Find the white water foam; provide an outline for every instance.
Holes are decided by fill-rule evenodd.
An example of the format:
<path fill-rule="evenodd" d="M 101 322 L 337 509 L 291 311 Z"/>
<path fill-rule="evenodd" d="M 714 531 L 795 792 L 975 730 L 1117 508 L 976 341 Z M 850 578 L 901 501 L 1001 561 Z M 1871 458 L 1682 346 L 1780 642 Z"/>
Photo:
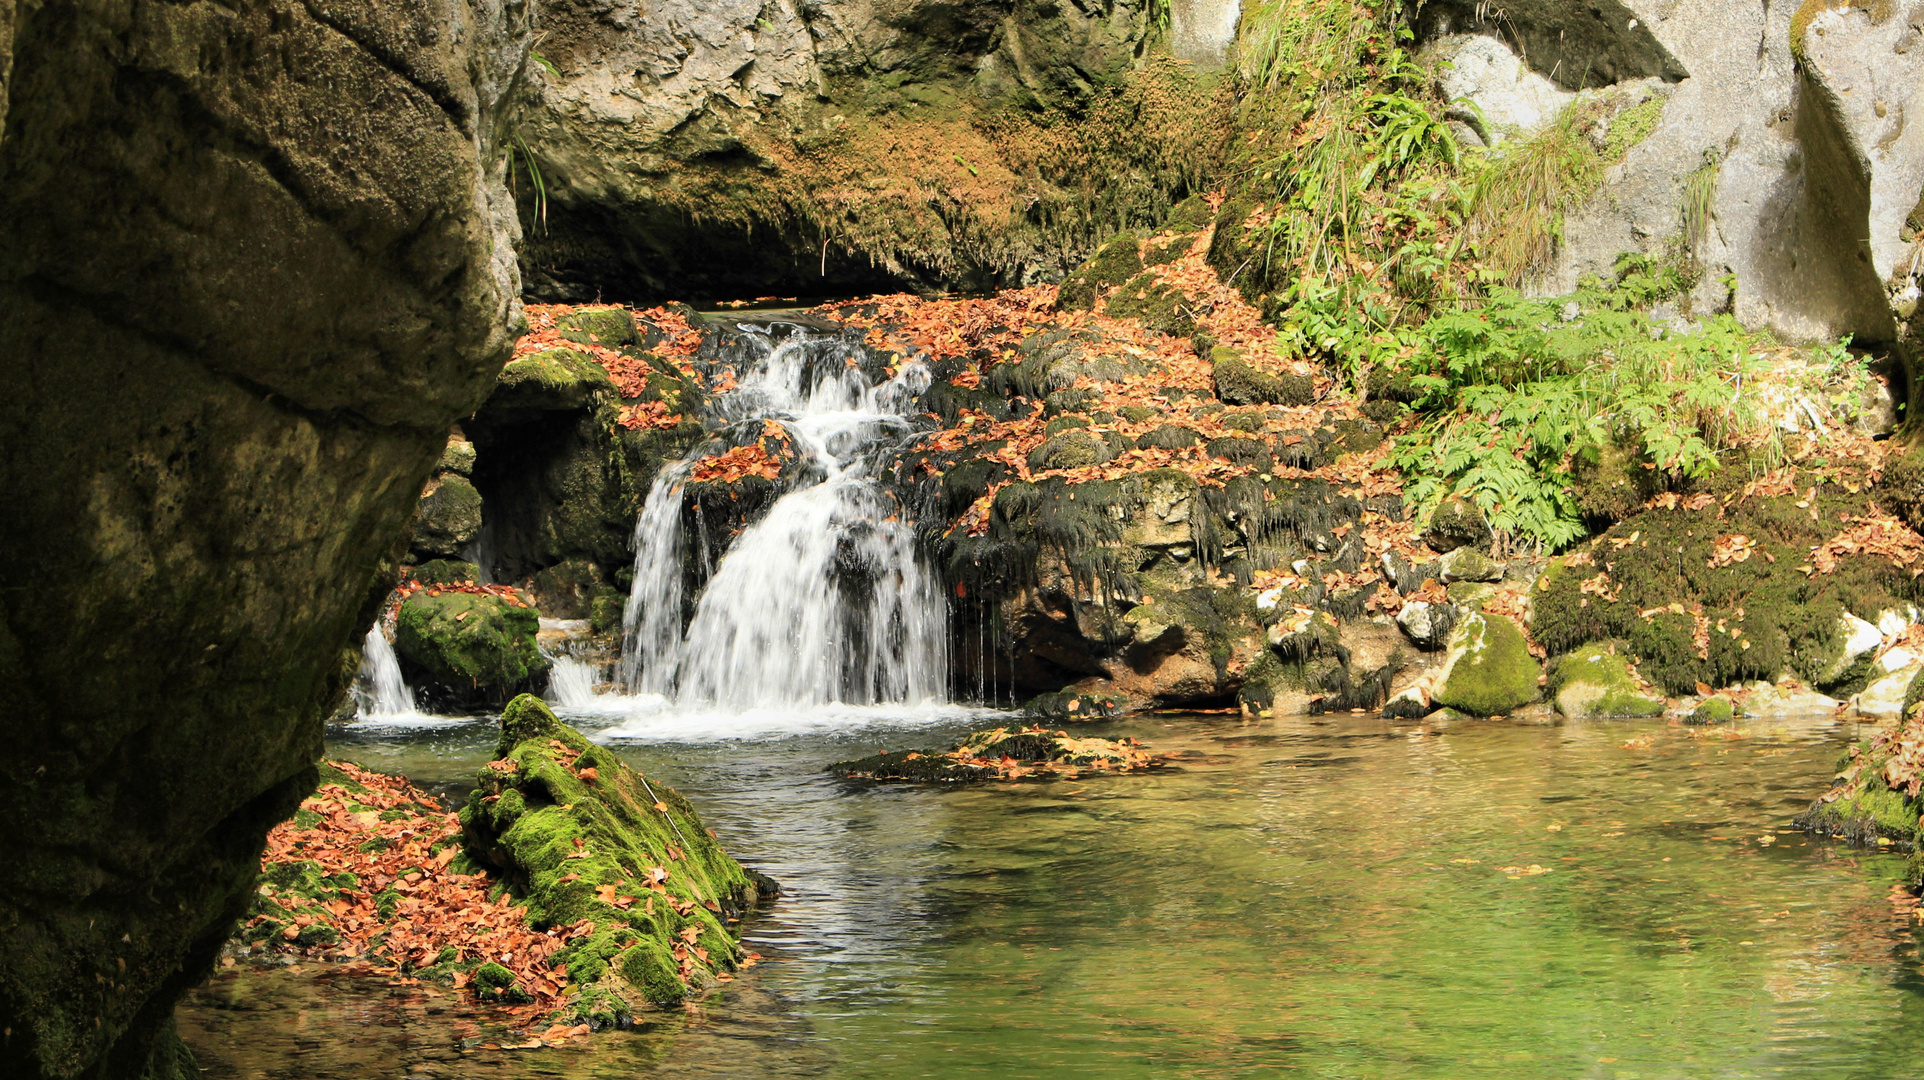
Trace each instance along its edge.
<path fill-rule="evenodd" d="M 574 711 L 593 711 L 599 699 L 594 691 L 598 675 L 595 665 L 566 655 L 551 658 L 552 664 L 549 673 L 548 699 L 556 708 Z"/>
<path fill-rule="evenodd" d="M 436 717 L 419 711 L 412 691 L 407 685 L 392 647 L 378 623 L 365 636 L 361 665 L 351 690 L 356 710 L 355 727 L 383 726 L 414 727 L 466 722 L 461 718 Z"/>
<path fill-rule="evenodd" d="M 557 710 L 566 718 L 587 720 L 617 718 L 617 722 L 590 735 L 597 742 L 623 742 L 696 744 L 735 741 L 755 741 L 883 729 L 908 730 L 965 722 L 996 722 L 1011 714 L 981 707 L 944 703 L 851 705 L 835 702 L 804 707 L 754 707 L 743 709 L 684 707 L 657 695 L 610 695 L 603 695 L 595 708 L 578 714 Z"/>
<path fill-rule="evenodd" d="M 779 729 L 776 715 L 795 721 L 799 710 L 821 710 L 821 724 L 836 726 L 851 718 L 909 717 L 944 704 L 948 677 L 946 602 L 937 579 L 918 557 L 912 523 L 873 475 L 880 458 L 916 430 L 912 418 L 932 376 L 922 364 L 908 361 L 884 382 L 871 383 L 861 367 L 860 346 L 845 336 L 795 328 L 781 337 L 744 324 L 747 342 L 760 353 L 736 390 L 717 399 L 716 417 L 732 424 L 781 423 L 804 460 L 800 481 L 733 542 L 703 588 L 685 630 L 683 499 L 690 471 L 715 445 L 662 470 L 637 521 L 635 577 L 624 613 L 624 650 L 619 681 L 630 693 L 676 704 L 672 712 L 655 713 L 643 705 L 619 737 L 652 737 L 656 731 L 762 733 Z M 873 715 L 862 707 L 891 706 Z"/>

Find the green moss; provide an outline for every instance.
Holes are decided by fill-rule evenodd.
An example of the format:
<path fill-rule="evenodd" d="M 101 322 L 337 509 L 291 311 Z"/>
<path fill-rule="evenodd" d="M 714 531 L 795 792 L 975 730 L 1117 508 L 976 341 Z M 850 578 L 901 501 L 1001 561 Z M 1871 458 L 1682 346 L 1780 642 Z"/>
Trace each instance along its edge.
<path fill-rule="evenodd" d="M 1104 307 L 1104 313 L 1110 317 L 1140 321 L 1146 327 L 1175 337 L 1186 337 L 1196 330 L 1195 313 L 1190 307 L 1188 299 L 1181 291 L 1163 283 L 1153 275 L 1145 273 L 1130 279 L 1110 293 Z"/>
<path fill-rule="evenodd" d="M 590 602 L 589 619 L 592 632 L 599 635 L 616 633 L 621 628 L 626 598 L 620 591 L 608 586 L 600 586 L 594 593 Z"/>
<path fill-rule="evenodd" d="M 1139 252 L 1139 238 L 1133 233 L 1124 233 L 1100 247 L 1090 259 L 1063 280 L 1056 293 L 1058 310 L 1075 311 L 1093 308 L 1098 297 L 1105 291 L 1120 285 L 1142 271 L 1143 265 Z"/>
<path fill-rule="evenodd" d="M 1528 650 L 1528 642 L 1516 625 L 1506 618 L 1474 612 L 1463 617 L 1452 632 L 1445 676 L 1432 694 L 1433 702 L 1479 716 L 1506 714 L 1536 698 L 1540 668 Z"/>
<path fill-rule="evenodd" d="M 1666 102 L 1666 97 L 1653 95 L 1638 104 L 1621 111 L 1611 120 L 1605 139 L 1602 157 L 1607 162 L 1620 162 L 1629 151 L 1646 139 L 1658 127 Z"/>
<path fill-rule="evenodd" d="M 1729 500 L 1713 499 L 1699 510 L 1652 508 L 1629 517 L 1576 553 L 1583 561 L 1566 561 L 1538 579 L 1532 597 L 1532 635 L 1553 653 L 1572 651 L 1590 642 L 1619 639 L 1644 676 L 1673 696 L 1693 693 L 1697 683 L 1727 686 L 1789 673 L 1815 686 L 1835 664 L 1842 646 L 1842 616 L 1849 611 L 1875 612 L 1899 607 L 1918 593 L 1916 580 L 1880 556 L 1844 556 L 1833 573 L 1806 573 L 1812 549 L 1833 535 L 1846 515 L 1870 514 L 1870 497 L 1814 475 L 1800 484 L 1796 496 L 1741 498 L 1742 473 L 1727 477 Z M 1746 560 L 1713 565 L 1717 540 L 1739 534 L 1755 544 Z M 1817 488 L 1813 505 L 1797 506 L 1811 486 Z"/>
<path fill-rule="evenodd" d="M 476 450 L 472 442 L 452 438 L 444 450 L 442 457 L 437 465 L 437 473 L 453 473 L 466 477 L 471 475 L 476 459 Z"/>
<path fill-rule="evenodd" d="M 1048 439 L 1031 452 L 1028 458 L 1029 468 L 1036 471 L 1080 468 L 1107 461 L 1113 456 L 1105 441 L 1085 431 L 1072 430 Z"/>
<path fill-rule="evenodd" d="M 482 499 L 478 491 L 467 478 L 449 473 L 442 478 L 438 486 L 421 501 L 413 541 L 413 550 L 426 555 L 447 557 L 457 555 L 479 532 L 482 520 Z"/>
<path fill-rule="evenodd" d="M 677 1001 L 715 970 L 732 967 L 741 951 L 725 921 L 757 898 L 758 883 L 716 844 L 689 803 L 675 790 L 649 781 L 557 719 L 540 699 L 522 694 L 504 709 L 497 761 L 514 765 L 485 768 L 461 818 L 470 852 L 501 872 L 510 892 L 527 903 L 531 919 L 539 926 L 571 925 L 588 919 L 594 931 L 556 955 L 557 961 L 573 970 L 621 980 L 648 1002 Z M 683 937 L 688 928 L 708 956 L 704 960 Z"/>
<path fill-rule="evenodd" d="M 1560 712 L 1568 718 L 1651 717 L 1662 716 L 1667 705 L 1663 698 L 1644 694 L 1625 657 L 1593 646 L 1559 658 L 1551 665 L 1547 687 Z"/>
<path fill-rule="evenodd" d="M 500 596 L 446 591 L 437 596 L 425 589 L 408 598 L 401 606 L 396 623 L 396 651 L 438 681 L 455 688 L 511 688 L 525 685 L 550 666 L 537 647 L 538 617 L 534 606 L 516 606 Z"/>
<path fill-rule="evenodd" d="M 613 307 L 578 311 L 555 320 L 555 327 L 565 339 L 584 344 L 594 344 L 610 348 L 641 343 L 633 315 L 624 308 Z"/>
<path fill-rule="evenodd" d="M 1275 375 L 1263 372 L 1248 363 L 1239 351 L 1218 345 L 1210 351 L 1216 396 L 1223 402 L 1234 405 L 1276 404 L 1281 405 L 1305 405 L 1314 402 L 1314 383 L 1308 377 L 1284 373 Z"/>

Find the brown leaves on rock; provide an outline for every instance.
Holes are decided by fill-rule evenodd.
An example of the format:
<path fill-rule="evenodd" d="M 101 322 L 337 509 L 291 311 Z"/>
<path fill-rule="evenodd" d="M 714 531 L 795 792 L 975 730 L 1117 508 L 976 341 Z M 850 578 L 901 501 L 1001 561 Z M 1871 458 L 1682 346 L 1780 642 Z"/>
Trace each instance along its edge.
<path fill-rule="evenodd" d="M 1720 568 L 1747 561 L 1756 549 L 1756 542 L 1744 534 L 1727 534 L 1718 537 L 1714 540 L 1708 566 L 1713 569 Z"/>
<path fill-rule="evenodd" d="M 460 851 L 462 830 L 457 816 L 403 780 L 337 762 L 329 764 L 366 790 L 354 792 L 339 784 L 327 784 L 301 804 L 302 815 L 269 831 L 262 870 L 309 861 L 339 884 L 350 874 L 356 883 L 337 885 L 325 901 L 263 884 L 262 903 L 246 926 L 282 929 L 263 940 L 263 947 L 306 956 L 330 955 L 362 961 L 397 975 L 436 964 L 450 948 L 458 961 L 497 962 L 515 974 L 515 984 L 533 1003 L 506 1010 L 516 1017 L 544 1016 L 562 1006 L 567 975 L 548 966 L 548 958 L 591 928 L 585 924 L 536 932 L 501 884 L 485 874 L 461 874 L 448 869 Z M 307 946 L 296 943 L 317 923 L 334 931 L 332 944 Z"/>

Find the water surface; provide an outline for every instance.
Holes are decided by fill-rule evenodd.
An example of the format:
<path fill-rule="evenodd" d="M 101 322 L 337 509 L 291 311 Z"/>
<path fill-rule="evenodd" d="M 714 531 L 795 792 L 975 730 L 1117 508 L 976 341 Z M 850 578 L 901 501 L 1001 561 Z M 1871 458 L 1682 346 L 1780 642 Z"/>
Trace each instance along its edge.
<path fill-rule="evenodd" d="M 640 1032 L 598 1035 L 586 1049 L 481 1051 L 492 1030 L 453 994 L 374 981 L 231 968 L 182 1012 L 182 1027 L 213 1076 L 429 1076 L 1226 1077 L 1889 1077 L 1909 1074 L 1924 1052 L 1917 942 L 1899 856 L 1861 853 L 1789 830 L 1853 731 L 1826 718 L 1699 730 L 1650 721 L 1547 725 L 1499 722 L 1440 729 L 1351 717 L 1243 722 L 1231 716 L 1149 716 L 1090 730 L 1138 736 L 1181 760 L 1158 775 L 940 790 L 842 785 L 822 775 L 821 764 L 882 749 L 938 744 L 970 725 L 925 715 L 907 730 L 854 714 L 838 723 L 803 721 L 804 734 L 718 742 L 617 742 L 630 763 L 683 788 L 736 856 L 782 880 L 789 892 L 746 935 L 767 961 L 697 1009 L 655 1016 Z M 330 753 L 456 790 L 493 751 L 494 728 L 476 723 L 339 729 Z M 582 725 L 686 740 L 676 725 L 634 728 L 607 716 Z"/>

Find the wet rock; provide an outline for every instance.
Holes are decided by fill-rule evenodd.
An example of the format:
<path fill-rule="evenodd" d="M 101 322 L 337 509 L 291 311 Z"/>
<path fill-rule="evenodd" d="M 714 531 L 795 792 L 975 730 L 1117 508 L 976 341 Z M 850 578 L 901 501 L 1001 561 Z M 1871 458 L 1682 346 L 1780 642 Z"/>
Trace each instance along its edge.
<path fill-rule="evenodd" d="M 606 370 L 587 354 L 568 348 L 553 348 L 514 360 L 505 367 L 487 403 L 488 410 L 498 418 L 512 417 L 549 412 L 566 412 L 587 409 L 596 399 L 597 395 L 613 393 L 615 387 Z"/>
<path fill-rule="evenodd" d="M 629 345 L 640 346 L 642 342 L 633 316 L 626 308 L 613 307 L 578 311 L 558 318 L 554 327 L 564 338 L 583 344 L 599 345 L 611 349 Z"/>
<path fill-rule="evenodd" d="M 478 536 L 482 523 L 482 497 L 470 480 L 457 474 L 449 474 L 421 501 L 411 550 L 423 559 L 445 558 L 459 555 Z"/>
<path fill-rule="evenodd" d="M 1892 650 L 1893 653 L 1904 653 L 1902 659 L 1910 661 L 1907 665 L 1876 675 L 1865 689 L 1849 699 L 1858 716 L 1869 719 L 1890 720 L 1899 718 L 1902 714 L 1913 682 L 1924 669 L 1924 662 L 1919 662 L 1905 650 Z"/>
<path fill-rule="evenodd" d="M 1119 695 L 1066 690 L 1058 692 L 1039 695 L 1026 702 L 1022 710 L 1026 716 L 1059 723 L 1111 719 L 1127 711 L 1127 701 Z"/>
<path fill-rule="evenodd" d="M 1573 719 L 1662 716 L 1667 702 L 1663 697 L 1646 693 L 1623 656 L 1600 649 L 1587 649 L 1558 658 L 1550 667 L 1548 688 L 1562 716 Z"/>
<path fill-rule="evenodd" d="M 1067 732 L 1033 727 L 1016 729 L 1002 728 L 973 733 L 950 750 L 894 752 L 829 765 L 826 770 L 845 779 L 875 781 L 960 782 L 995 780 L 1074 778 L 1086 772 L 1138 772 L 1163 765 L 1162 757 L 1149 753 L 1134 739 L 1111 740 L 1074 737 Z"/>
<path fill-rule="evenodd" d="M 1028 462 L 1030 469 L 1037 471 L 1074 469 L 1099 464 L 1115 456 L 1106 441 L 1087 431 L 1071 430 L 1054 436 L 1035 448 L 1029 455 Z"/>
<path fill-rule="evenodd" d="M 409 578 L 426 586 L 474 584 L 479 580 L 479 569 L 476 564 L 459 560 L 445 559 L 435 559 L 416 566 L 408 574 Z"/>
<path fill-rule="evenodd" d="M 1413 601 L 1404 605 L 1397 613 L 1396 620 L 1398 625 L 1419 648 L 1430 650 L 1441 648 L 1448 640 L 1457 618 L 1457 610 L 1451 604 Z"/>
<path fill-rule="evenodd" d="M 745 870 L 722 850 L 683 795 L 630 769 L 612 752 L 592 744 L 531 695 L 522 695 L 505 708 L 496 759 L 483 768 L 461 816 L 467 849 L 475 859 L 499 871 L 538 927 L 588 926 L 588 935 L 571 941 L 553 960 L 580 989 L 569 1002 L 591 1024 L 645 1004 L 669 1005 L 713 984 L 715 973 L 733 968 L 744 952 L 727 921 L 753 905 L 772 883 Z"/>
<path fill-rule="evenodd" d="M 1814 680 L 1819 686 L 1832 687 L 1860 681 L 1869 675 L 1872 662 L 1883 643 L 1884 634 L 1878 627 L 1847 612 L 1840 617 L 1836 635 L 1837 655 Z"/>
<path fill-rule="evenodd" d="M 1536 698 L 1541 670 L 1519 628 L 1507 618 L 1475 612 L 1465 616 L 1452 632 L 1444 670 L 1432 695 L 1433 702 L 1480 716 L 1506 714 Z"/>
<path fill-rule="evenodd" d="M 405 599 L 396 618 L 395 649 L 415 680 L 435 684 L 423 687 L 424 693 L 457 703 L 500 702 L 527 688 L 551 665 L 538 650 L 539 618 L 531 602 L 490 593 L 425 589 Z"/>

